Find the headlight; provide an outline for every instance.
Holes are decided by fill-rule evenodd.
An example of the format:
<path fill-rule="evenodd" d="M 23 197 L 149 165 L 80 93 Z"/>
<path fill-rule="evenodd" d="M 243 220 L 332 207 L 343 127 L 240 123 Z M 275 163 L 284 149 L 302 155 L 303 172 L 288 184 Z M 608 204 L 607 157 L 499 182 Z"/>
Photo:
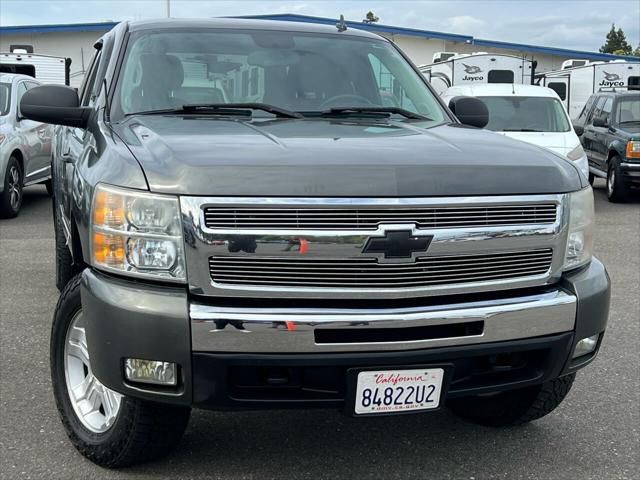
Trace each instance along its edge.
<path fill-rule="evenodd" d="M 589 176 L 589 171 L 588 160 L 586 155 L 581 144 L 579 144 L 566 155 L 568 159 L 574 162 L 578 168 L 582 171 L 586 178 L 590 177 Z"/>
<path fill-rule="evenodd" d="M 640 141 L 630 141 L 627 143 L 626 150 L 626 157 L 629 158 L 640 158 Z"/>
<path fill-rule="evenodd" d="M 566 270 L 578 267 L 587 263 L 591 260 L 593 252 L 594 207 L 594 202 L 593 193 L 591 187 L 569 194 L 569 224 L 564 269 Z"/>
<path fill-rule="evenodd" d="M 151 278 L 161 278 L 165 280 L 185 282 L 185 268 L 178 197 L 122 189 L 108 186 L 98 185 L 94 193 L 92 210 L 91 251 L 92 264 L 96 267 L 129 275 Z"/>

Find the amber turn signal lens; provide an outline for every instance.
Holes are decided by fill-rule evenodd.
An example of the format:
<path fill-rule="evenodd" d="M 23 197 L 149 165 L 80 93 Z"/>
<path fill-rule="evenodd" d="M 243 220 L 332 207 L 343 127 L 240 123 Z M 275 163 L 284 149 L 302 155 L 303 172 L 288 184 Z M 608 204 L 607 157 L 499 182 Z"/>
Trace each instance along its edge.
<path fill-rule="evenodd" d="M 104 226 L 114 228 L 118 228 L 125 224 L 124 200 L 121 196 L 104 190 L 100 190 L 96 192 L 94 203 L 94 215 L 93 219 L 94 225 Z"/>
<path fill-rule="evenodd" d="M 640 141 L 629 141 L 626 146 L 626 157 L 629 158 L 640 158 Z"/>
<path fill-rule="evenodd" d="M 111 267 L 123 267 L 125 260 L 125 250 L 123 237 L 119 235 L 106 234 L 98 232 L 94 232 L 92 250 L 95 263 Z"/>

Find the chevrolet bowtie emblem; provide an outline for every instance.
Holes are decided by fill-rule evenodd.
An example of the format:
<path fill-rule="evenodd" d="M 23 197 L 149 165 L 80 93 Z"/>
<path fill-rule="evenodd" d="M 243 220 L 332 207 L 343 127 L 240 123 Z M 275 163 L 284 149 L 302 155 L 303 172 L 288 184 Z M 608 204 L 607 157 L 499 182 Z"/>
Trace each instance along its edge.
<path fill-rule="evenodd" d="M 369 237 L 362 251 L 363 254 L 376 254 L 385 259 L 392 260 L 409 260 L 414 259 L 416 254 L 426 252 L 431 243 L 433 236 L 417 236 L 410 230 L 391 230 L 385 232 L 384 237 Z"/>

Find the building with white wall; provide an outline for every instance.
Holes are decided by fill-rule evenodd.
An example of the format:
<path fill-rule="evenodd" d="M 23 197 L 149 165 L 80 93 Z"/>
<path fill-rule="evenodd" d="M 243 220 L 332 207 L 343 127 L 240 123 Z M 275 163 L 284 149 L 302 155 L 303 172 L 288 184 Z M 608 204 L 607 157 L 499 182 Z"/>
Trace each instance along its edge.
<path fill-rule="evenodd" d="M 617 59 L 638 60 L 637 57 L 622 56 L 591 52 L 481 39 L 472 36 L 385 25 L 346 21 L 348 28 L 357 28 L 377 33 L 393 41 L 418 65 L 431 63 L 434 53 L 444 51 L 461 53 L 484 52 L 516 55 L 538 61 L 537 72 L 559 69 L 564 60 L 576 58 L 594 61 L 608 61 Z M 72 86 L 79 87 L 94 51 L 93 45 L 100 36 L 115 26 L 117 22 L 92 23 L 60 25 L 6 26 L 0 27 L 0 52 L 8 52 L 11 45 L 32 45 L 35 53 L 45 54 L 72 58 L 70 81 Z M 327 24 L 334 25 L 337 19 L 290 14 L 275 14 L 271 15 L 247 16 L 246 18 Z"/>

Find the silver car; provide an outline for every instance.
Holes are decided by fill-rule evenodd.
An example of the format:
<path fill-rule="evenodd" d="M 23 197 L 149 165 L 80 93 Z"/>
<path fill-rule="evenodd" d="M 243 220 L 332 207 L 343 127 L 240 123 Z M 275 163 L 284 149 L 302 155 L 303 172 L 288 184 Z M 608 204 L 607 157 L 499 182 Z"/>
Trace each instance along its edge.
<path fill-rule="evenodd" d="M 23 187 L 38 183 L 44 183 L 51 194 L 51 141 L 53 130 L 53 126 L 27 119 L 22 117 L 19 110 L 19 103 L 22 95 L 28 90 L 41 84 L 33 78 L 25 75 L 9 74 L 0 74 L 0 180 L 0 218 L 11 218 L 17 215 L 22 204 Z"/>

